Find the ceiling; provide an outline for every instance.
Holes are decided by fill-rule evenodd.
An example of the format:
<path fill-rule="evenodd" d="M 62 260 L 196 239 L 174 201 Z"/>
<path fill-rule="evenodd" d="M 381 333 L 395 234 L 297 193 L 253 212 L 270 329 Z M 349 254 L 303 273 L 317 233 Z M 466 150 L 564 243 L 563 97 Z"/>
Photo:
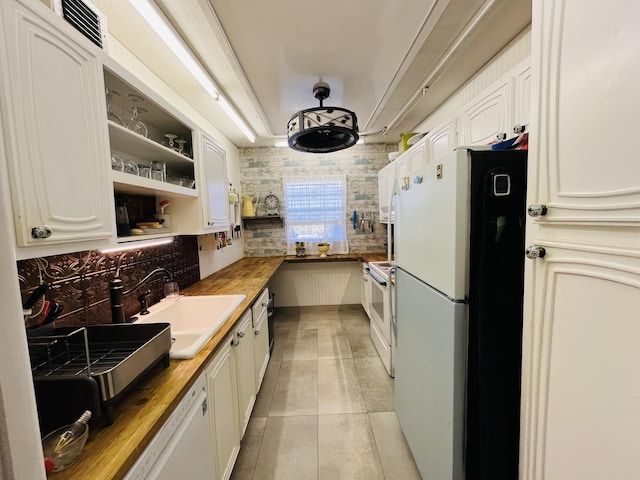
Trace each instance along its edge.
<path fill-rule="evenodd" d="M 400 132 L 411 131 L 531 22 L 531 0 L 405 0 L 398 2 L 383 0 L 325 0 L 321 2 L 282 0 L 259 1 L 251 0 L 155 0 L 157 4 L 210 75 L 223 94 L 257 135 L 256 146 L 273 146 L 275 138 L 285 140 L 288 120 L 297 111 L 319 105 L 312 93 L 313 84 L 321 79 L 331 86 L 331 95 L 323 104 L 352 110 L 357 114 L 360 132 L 367 142 L 398 142 Z M 133 8 L 124 0 L 92 0 L 106 15 L 110 33 L 213 124 L 237 146 L 251 146 L 249 140 L 229 120 L 212 97 L 207 95 Z"/>

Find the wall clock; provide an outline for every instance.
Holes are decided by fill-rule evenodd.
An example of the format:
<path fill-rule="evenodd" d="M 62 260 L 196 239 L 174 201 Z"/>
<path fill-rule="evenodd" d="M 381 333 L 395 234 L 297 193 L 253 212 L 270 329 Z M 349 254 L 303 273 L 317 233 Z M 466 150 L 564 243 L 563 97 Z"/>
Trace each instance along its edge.
<path fill-rule="evenodd" d="M 279 211 L 278 209 L 280 204 L 278 199 L 275 195 L 271 194 L 266 196 L 264 200 L 264 204 L 266 208 L 266 215 L 279 215 Z"/>

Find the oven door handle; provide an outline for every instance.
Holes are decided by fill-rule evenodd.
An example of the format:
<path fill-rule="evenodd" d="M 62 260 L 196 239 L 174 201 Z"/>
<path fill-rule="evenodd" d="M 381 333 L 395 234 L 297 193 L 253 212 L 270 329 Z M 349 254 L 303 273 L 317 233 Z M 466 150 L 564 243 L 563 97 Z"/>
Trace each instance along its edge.
<path fill-rule="evenodd" d="M 387 286 L 387 282 L 379 279 L 377 276 L 377 275 L 370 273 L 372 272 L 368 269 L 367 268 L 370 277 L 377 283 L 382 286 L 386 287 Z"/>

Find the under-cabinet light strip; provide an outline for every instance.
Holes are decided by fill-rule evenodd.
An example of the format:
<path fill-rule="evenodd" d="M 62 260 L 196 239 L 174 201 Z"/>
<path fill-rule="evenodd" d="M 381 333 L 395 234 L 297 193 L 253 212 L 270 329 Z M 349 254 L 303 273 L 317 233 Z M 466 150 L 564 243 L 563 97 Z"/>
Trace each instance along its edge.
<path fill-rule="evenodd" d="M 211 97 L 218 101 L 221 108 L 234 123 L 251 142 L 255 142 L 255 136 L 228 101 L 223 97 L 209 76 L 192 54 L 164 16 L 154 4 L 147 0 L 129 0 L 131 4 L 160 37 Z"/>
<path fill-rule="evenodd" d="M 147 248 L 149 247 L 165 245 L 174 241 L 174 237 L 165 237 L 167 238 L 154 239 L 142 241 L 133 241 L 121 244 L 115 247 L 111 248 L 101 249 L 99 253 L 109 253 L 121 251 L 126 251 L 136 249 Z"/>

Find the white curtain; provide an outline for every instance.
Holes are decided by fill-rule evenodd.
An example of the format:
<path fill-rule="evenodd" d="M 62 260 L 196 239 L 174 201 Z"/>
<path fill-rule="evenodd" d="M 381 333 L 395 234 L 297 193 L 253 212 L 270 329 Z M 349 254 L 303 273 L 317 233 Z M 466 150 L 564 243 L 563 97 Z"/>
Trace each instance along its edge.
<path fill-rule="evenodd" d="M 348 253 L 348 247 L 346 229 L 346 175 L 306 175 L 283 177 L 286 220 L 285 225 L 285 237 L 287 245 L 287 254 L 292 255 L 296 253 L 295 246 L 296 242 L 306 242 L 306 254 L 311 255 L 318 253 L 316 246 L 318 242 L 325 241 L 330 243 L 329 255 L 333 254 Z"/>

